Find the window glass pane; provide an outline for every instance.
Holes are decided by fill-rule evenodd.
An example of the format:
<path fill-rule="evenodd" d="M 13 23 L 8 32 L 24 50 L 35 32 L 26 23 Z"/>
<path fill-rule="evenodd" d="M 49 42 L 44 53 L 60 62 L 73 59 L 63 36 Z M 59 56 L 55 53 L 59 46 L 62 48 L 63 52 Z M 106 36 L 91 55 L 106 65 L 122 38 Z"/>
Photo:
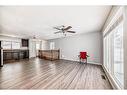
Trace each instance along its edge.
<path fill-rule="evenodd" d="M 11 42 L 7 41 L 3 41 L 3 45 L 2 43 L 3 47 L 3 49 L 11 49 Z"/>
<path fill-rule="evenodd" d="M 104 48 L 103 51 L 104 49 L 104 65 L 106 68 L 106 38 L 105 36 L 103 44 Z"/>
<path fill-rule="evenodd" d="M 47 41 L 42 41 L 41 44 L 41 49 L 43 50 L 47 49 Z"/>
<path fill-rule="evenodd" d="M 12 49 L 20 49 L 20 42 L 12 42 Z"/>
<path fill-rule="evenodd" d="M 36 44 L 36 50 L 39 50 L 40 48 L 40 43 L 38 41 Z"/>
<path fill-rule="evenodd" d="M 107 42 L 108 48 L 107 46 L 108 50 L 108 56 L 107 54 L 108 58 L 108 69 L 111 74 L 112 71 L 112 67 L 113 61 L 112 63 L 113 59 L 112 60 L 113 56 L 113 35 L 114 37 L 113 32 L 110 32 L 108 36 L 108 44 Z"/>
<path fill-rule="evenodd" d="M 109 47 L 110 49 L 109 40 L 109 36 L 107 36 L 106 46 L 107 52 L 106 50 L 107 54 L 107 60 L 106 58 L 107 62 L 107 68 L 109 72 L 109 60 L 110 62 L 109 53 Z"/>
<path fill-rule="evenodd" d="M 55 42 L 50 42 L 50 49 L 55 49 Z"/>
<path fill-rule="evenodd" d="M 106 68 L 107 70 L 107 56 L 108 58 L 107 53 L 107 37 L 105 37 L 104 40 L 104 65 Z"/>
<path fill-rule="evenodd" d="M 114 37 L 114 74 L 115 76 L 119 81 L 123 86 L 123 29 L 122 31 L 123 27 L 122 29 L 122 24 L 118 26 L 116 30 L 115 28 Z"/>

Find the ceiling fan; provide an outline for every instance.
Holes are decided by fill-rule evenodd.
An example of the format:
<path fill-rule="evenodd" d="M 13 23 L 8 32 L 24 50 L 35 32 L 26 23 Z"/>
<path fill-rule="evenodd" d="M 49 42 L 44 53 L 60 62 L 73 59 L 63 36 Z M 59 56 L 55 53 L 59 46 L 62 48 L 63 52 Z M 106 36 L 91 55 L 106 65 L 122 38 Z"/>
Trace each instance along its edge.
<path fill-rule="evenodd" d="M 54 34 L 61 33 L 63 33 L 66 37 L 66 33 L 77 33 L 74 31 L 70 31 L 68 30 L 72 28 L 72 26 L 68 26 L 66 27 L 63 25 L 58 27 L 53 27 L 53 28 L 58 30 L 58 32 L 54 32 Z"/>

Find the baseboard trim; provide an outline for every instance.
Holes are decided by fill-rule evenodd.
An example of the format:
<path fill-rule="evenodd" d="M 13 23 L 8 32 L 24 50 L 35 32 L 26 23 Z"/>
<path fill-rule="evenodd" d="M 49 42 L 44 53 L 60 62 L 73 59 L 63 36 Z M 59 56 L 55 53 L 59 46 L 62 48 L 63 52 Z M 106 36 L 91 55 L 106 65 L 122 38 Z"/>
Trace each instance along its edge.
<path fill-rule="evenodd" d="M 100 65 L 101 66 L 103 64 L 99 63 L 93 62 L 88 62 L 89 64 Z"/>
<path fill-rule="evenodd" d="M 120 88 L 120 87 L 115 81 L 112 76 L 111 76 L 103 65 L 102 66 L 102 67 L 110 83 L 113 88 L 113 89 L 117 90 L 121 90 L 123 88 Z"/>
<path fill-rule="evenodd" d="M 88 61 L 87 64 L 89 64 L 100 65 L 101 67 L 102 64 L 101 63 L 91 62 Z M 78 62 L 79 64 L 79 61 L 70 60 L 66 59 L 59 59 L 61 60 L 65 60 L 74 62 Z"/>

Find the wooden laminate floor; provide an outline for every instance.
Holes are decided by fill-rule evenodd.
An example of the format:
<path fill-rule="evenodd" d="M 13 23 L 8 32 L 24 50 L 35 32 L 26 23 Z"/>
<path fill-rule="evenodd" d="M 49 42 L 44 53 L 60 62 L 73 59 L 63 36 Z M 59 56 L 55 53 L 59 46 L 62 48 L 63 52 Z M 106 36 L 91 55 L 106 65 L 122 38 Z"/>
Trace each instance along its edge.
<path fill-rule="evenodd" d="M 75 62 L 63 60 L 50 61 L 36 58 L 28 60 L 23 60 L 19 62 L 5 64 L 3 68 L 0 68 L 0 89 L 112 89 L 112 88 L 107 78 L 105 79 L 103 79 L 101 75 L 105 75 L 101 66 L 89 64 L 80 64 L 77 62 Z"/>

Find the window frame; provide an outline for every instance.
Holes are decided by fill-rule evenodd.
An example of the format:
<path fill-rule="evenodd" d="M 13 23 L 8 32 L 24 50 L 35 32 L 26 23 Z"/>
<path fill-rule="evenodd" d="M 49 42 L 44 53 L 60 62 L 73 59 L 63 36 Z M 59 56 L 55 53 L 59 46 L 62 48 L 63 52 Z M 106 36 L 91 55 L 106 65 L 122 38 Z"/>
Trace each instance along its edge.
<path fill-rule="evenodd" d="M 2 44 L 3 49 L 14 49 L 12 45 L 14 43 L 19 43 L 20 44 L 20 48 L 16 48 L 19 49 L 21 48 L 21 42 L 11 41 L 3 41 Z M 10 42 L 10 48 L 4 48 L 4 42 Z"/>
<path fill-rule="evenodd" d="M 21 47 L 21 42 L 12 41 L 11 44 L 11 49 L 20 49 Z M 19 43 L 20 47 L 19 45 L 19 48 L 13 48 L 13 43 Z"/>
<path fill-rule="evenodd" d="M 103 56 L 104 54 L 104 66 L 105 68 L 108 72 L 113 78 L 120 87 L 123 88 L 124 86 L 124 71 L 123 73 L 123 82 L 122 84 L 120 79 L 119 81 L 119 78 L 116 77 L 114 70 L 114 63 L 115 65 L 114 60 L 114 34 L 116 30 L 117 32 L 121 24 L 123 24 L 123 22 L 123 21 L 111 31 L 105 36 L 103 38 L 103 43 L 104 49 L 103 47 L 104 51 L 103 49 L 104 53 Z M 110 64 L 111 62 L 111 69 L 109 70 L 108 64 Z M 111 55 L 109 56 L 109 53 L 106 52 L 110 52 Z M 109 46 L 111 48 L 111 52 L 109 48 Z M 123 61 L 123 67 L 124 65 L 124 59 Z M 123 25 L 122 26 L 122 32 L 123 30 Z M 111 56 L 111 58 L 106 58 L 108 57 L 110 57 Z M 124 54 L 121 55 L 124 56 Z M 122 69 L 124 70 L 124 68 Z M 123 38 L 122 39 L 123 41 Z M 112 39 L 112 42 L 111 41 Z M 112 47 L 111 45 L 112 44 Z"/>

